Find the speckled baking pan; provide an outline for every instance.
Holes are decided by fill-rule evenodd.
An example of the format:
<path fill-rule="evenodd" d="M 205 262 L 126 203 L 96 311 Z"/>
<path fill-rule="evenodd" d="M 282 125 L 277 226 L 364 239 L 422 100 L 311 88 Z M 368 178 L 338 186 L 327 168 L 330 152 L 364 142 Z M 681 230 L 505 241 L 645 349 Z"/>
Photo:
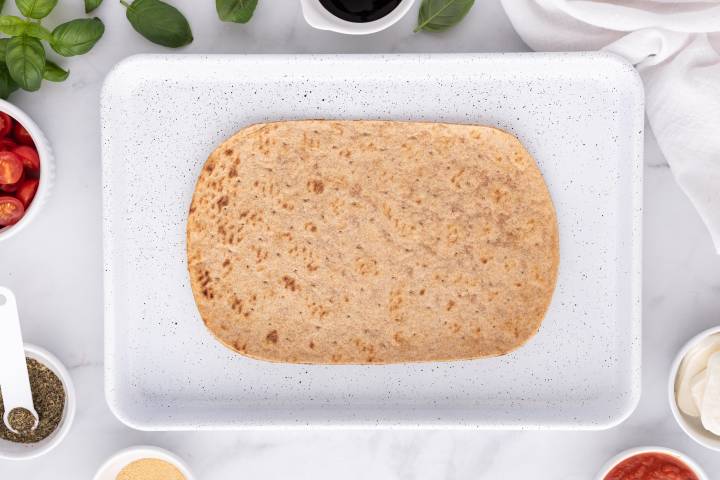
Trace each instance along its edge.
<path fill-rule="evenodd" d="M 488 55 L 321 56 L 136 56 L 121 62 L 107 77 L 102 94 L 102 122 L 106 394 L 110 407 L 121 420 L 135 428 L 151 430 L 353 426 L 598 429 L 614 426 L 632 412 L 640 395 L 640 289 L 642 180 L 643 94 L 641 82 L 631 66 L 608 54 L 500 54 Z M 559 218 L 561 256 L 558 286 L 540 333 L 520 350 L 503 357 L 472 361 L 374 366 L 312 366 L 265 363 L 240 356 L 220 345 L 205 328 L 195 307 L 186 270 L 185 223 L 196 177 L 205 159 L 218 143 L 252 122 L 306 118 L 415 120 L 486 124 L 513 132 L 536 158 L 548 184 Z"/>

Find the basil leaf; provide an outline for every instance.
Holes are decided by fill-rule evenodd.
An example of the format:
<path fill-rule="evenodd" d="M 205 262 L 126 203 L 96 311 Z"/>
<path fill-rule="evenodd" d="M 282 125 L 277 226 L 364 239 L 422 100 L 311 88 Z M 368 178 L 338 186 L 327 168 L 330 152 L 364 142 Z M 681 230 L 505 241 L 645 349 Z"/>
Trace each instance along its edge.
<path fill-rule="evenodd" d="M 417 32 L 421 30 L 436 32 L 445 30 L 455 25 L 461 21 L 473 6 L 475 0 L 423 0 L 418 15 L 418 24 L 414 31 Z"/>
<path fill-rule="evenodd" d="M 6 63 L 11 77 L 22 89 L 29 91 L 35 91 L 39 89 L 43 78 L 43 74 L 45 69 L 46 59 L 45 51 L 41 43 L 38 39 L 31 37 L 22 35 L 13 38 L 8 42 L 6 54 Z"/>
<path fill-rule="evenodd" d="M 66 57 L 83 54 L 89 51 L 103 35 L 105 28 L 103 22 L 98 18 L 90 19 L 76 19 L 62 24 L 58 26 L 53 30 L 50 45 L 57 53 Z"/>
<path fill-rule="evenodd" d="M 46 61 L 45 69 L 43 74 L 43 78 L 50 81 L 57 82 L 61 82 L 67 79 L 69 75 L 69 71 L 63 69 L 52 61 Z"/>
<path fill-rule="evenodd" d="M 10 95 L 20 87 L 17 84 L 10 75 L 7 65 L 4 63 L 0 63 L 0 98 L 7 100 Z"/>
<path fill-rule="evenodd" d="M 23 34 L 33 37 L 46 41 L 50 41 L 52 36 L 50 31 L 38 23 L 28 23 Z"/>
<path fill-rule="evenodd" d="M 0 39 L 0 62 L 4 62 L 5 60 L 7 45 L 10 39 L 8 38 L 4 38 Z"/>
<path fill-rule="evenodd" d="M 99 7 L 102 2 L 102 0 L 84 0 L 85 10 L 85 14 L 90 13 L 94 10 Z"/>
<path fill-rule="evenodd" d="M 6 15 L 2 15 L 0 18 L 0 32 L 8 35 L 15 36 L 23 34 L 27 26 L 27 22 L 19 17 L 15 16 Z"/>
<path fill-rule="evenodd" d="M 15 0 L 17 7 L 24 16 L 35 19 L 40 19 L 46 17 L 54 8 L 58 2 L 58 0 Z"/>
<path fill-rule="evenodd" d="M 144 37 L 154 43 L 164 46 L 174 48 L 185 46 L 193 41 L 190 25 L 181 12 L 174 7 L 160 0 L 134 0 L 129 6 L 125 0 L 120 2 L 127 7 L 126 15 L 133 28 Z"/>
<path fill-rule="evenodd" d="M 247 23 L 252 17 L 257 5 L 258 0 L 216 0 L 216 8 L 218 16 L 222 21 L 240 23 Z"/>

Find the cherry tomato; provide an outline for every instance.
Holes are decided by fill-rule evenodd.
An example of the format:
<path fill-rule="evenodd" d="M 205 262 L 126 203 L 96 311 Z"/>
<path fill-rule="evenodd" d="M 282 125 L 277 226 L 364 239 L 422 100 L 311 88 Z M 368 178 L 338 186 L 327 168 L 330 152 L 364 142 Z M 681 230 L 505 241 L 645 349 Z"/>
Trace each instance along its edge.
<path fill-rule="evenodd" d="M 25 173 L 24 171 L 20 178 L 21 179 L 16 182 L 11 184 L 0 184 L 0 194 L 1 196 L 1 192 L 14 193 L 19 188 L 21 183 L 25 178 Z"/>
<path fill-rule="evenodd" d="M 39 183 L 38 179 L 28 179 L 20 182 L 19 187 L 15 193 L 15 198 L 19 199 L 22 203 L 26 209 L 30 203 L 33 199 L 37 191 Z"/>
<path fill-rule="evenodd" d="M 21 219 L 24 214 L 25 210 L 21 201 L 16 198 L 8 196 L 2 196 L 0 199 L 0 225 L 5 226 L 12 225 Z"/>
<path fill-rule="evenodd" d="M 39 176 L 40 170 L 40 160 L 37 151 L 31 147 L 22 145 L 15 148 L 12 152 L 16 154 L 21 160 L 26 172 L 32 176 Z"/>
<path fill-rule="evenodd" d="M 13 128 L 13 119 L 7 114 L 3 112 L 0 112 L 0 138 L 4 138 L 10 133 Z"/>
<path fill-rule="evenodd" d="M 16 141 L 20 144 L 29 146 L 34 147 L 34 143 L 31 136 L 27 131 L 21 124 L 16 122 L 13 127 L 13 136 Z"/>
<path fill-rule="evenodd" d="M 0 154 L 0 183 L 5 184 L 13 184 L 19 181 L 23 173 L 23 163 L 19 156 L 12 152 L 2 151 Z"/>
<path fill-rule="evenodd" d="M 0 151 L 11 151 L 18 146 L 16 143 L 10 139 L 6 138 L 2 138 L 1 140 L 0 138 Z"/>

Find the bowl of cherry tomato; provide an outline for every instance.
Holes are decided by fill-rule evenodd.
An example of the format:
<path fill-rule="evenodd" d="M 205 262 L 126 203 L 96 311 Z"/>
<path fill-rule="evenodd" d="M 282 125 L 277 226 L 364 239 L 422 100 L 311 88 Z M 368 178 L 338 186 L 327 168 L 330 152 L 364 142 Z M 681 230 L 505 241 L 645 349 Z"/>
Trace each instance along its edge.
<path fill-rule="evenodd" d="M 51 150 L 44 135 L 32 119 L 17 107 L 0 99 L 0 242 L 14 235 L 31 222 L 42 206 L 48 194 L 54 178 L 54 161 Z"/>

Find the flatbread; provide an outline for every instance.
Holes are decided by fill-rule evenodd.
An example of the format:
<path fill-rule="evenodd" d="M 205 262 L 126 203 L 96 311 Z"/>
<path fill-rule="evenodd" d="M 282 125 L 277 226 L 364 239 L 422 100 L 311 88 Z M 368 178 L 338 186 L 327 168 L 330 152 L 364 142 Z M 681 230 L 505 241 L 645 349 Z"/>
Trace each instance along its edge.
<path fill-rule="evenodd" d="M 257 124 L 240 131 L 213 151 L 199 176 L 190 209 L 187 228 L 188 266 L 193 293 L 204 323 L 221 342 L 245 356 L 277 362 L 360 364 L 457 360 L 501 355 L 519 348 L 538 331 L 551 299 L 558 271 L 558 228 L 552 200 L 536 163 L 516 137 L 500 130 L 483 126 L 382 121 L 326 121 L 314 120 Z"/>

